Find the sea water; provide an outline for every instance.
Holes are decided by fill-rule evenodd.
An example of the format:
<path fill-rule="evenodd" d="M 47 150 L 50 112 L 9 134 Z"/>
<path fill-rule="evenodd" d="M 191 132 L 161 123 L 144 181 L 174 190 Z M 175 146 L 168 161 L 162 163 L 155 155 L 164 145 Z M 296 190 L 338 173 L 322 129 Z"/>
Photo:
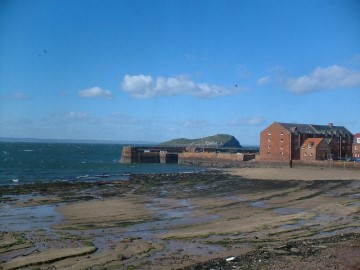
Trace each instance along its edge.
<path fill-rule="evenodd" d="M 148 173 L 175 173 L 196 172 L 202 170 L 200 167 L 184 166 L 177 164 L 120 164 L 121 152 L 124 145 L 118 144 L 52 143 L 38 143 L 0 142 L 0 185 L 15 184 L 21 184 L 33 182 L 74 181 L 90 181 L 113 180 L 126 180 L 129 174 Z"/>

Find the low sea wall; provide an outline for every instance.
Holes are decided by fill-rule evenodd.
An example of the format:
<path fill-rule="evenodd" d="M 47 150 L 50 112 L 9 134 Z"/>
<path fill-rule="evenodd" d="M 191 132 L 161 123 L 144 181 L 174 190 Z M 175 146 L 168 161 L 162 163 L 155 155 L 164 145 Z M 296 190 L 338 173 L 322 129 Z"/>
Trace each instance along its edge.
<path fill-rule="evenodd" d="M 187 165 L 187 164 L 191 165 L 208 166 L 218 167 L 227 166 L 234 166 L 239 165 L 247 161 L 255 158 L 255 154 L 238 153 L 236 154 L 225 153 L 207 152 L 186 152 L 178 154 L 178 159 L 179 157 L 178 163 L 181 164 Z"/>
<path fill-rule="evenodd" d="M 337 168 L 356 169 L 360 169 L 360 163 L 358 162 L 337 161 L 325 160 L 327 161 L 308 161 L 294 160 L 293 162 L 293 166 L 310 167 L 316 167 L 333 168 Z"/>
<path fill-rule="evenodd" d="M 352 169 L 359 170 L 360 168 L 360 162 L 334 161 L 329 160 L 323 161 L 311 161 L 293 160 L 291 164 L 292 167 L 297 168 L 304 167 L 325 168 Z M 263 160 L 256 160 L 256 162 L 254 162 L 254 167 L 274 167 L 272 168 L 290 167 L 290 163 L 289 161 Z"/>

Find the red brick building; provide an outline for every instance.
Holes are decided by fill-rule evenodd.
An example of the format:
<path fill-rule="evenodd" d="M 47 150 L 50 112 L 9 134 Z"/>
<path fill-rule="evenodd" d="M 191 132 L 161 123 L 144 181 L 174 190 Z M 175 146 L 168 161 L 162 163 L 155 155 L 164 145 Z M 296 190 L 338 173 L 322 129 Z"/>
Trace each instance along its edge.
<path fill-rule="evenodd" d="M 282 123 L 274 122 L 260 133 L 260 153 L 259 160 L 280 161 L 301 160 L 301 147 L 308 138 L 325 138 L 330 139 L 328 143 L 330 147 L 330 155 L 326 158 L 339 157 L 348 157 L 352 156 L 353 135 L 344 126 L 333 126 L 332 124 L 324 125 L 298 124 L 296 123 Z"/>
<path fill-rule="evenodd" d="M 352 146 L 352 149 L 353 157 L 360 158 L 360 133 L 356 133 L 354 136 L 354 142 Z"/>
<path fill-rule="evenodd" d="M 300 159 L 303 160 L 325 160 L 331 157 L 331 150 L 330 143 L 332 139 L 318 138 L 308 138 L 302 145 L 300 152 Z"/>

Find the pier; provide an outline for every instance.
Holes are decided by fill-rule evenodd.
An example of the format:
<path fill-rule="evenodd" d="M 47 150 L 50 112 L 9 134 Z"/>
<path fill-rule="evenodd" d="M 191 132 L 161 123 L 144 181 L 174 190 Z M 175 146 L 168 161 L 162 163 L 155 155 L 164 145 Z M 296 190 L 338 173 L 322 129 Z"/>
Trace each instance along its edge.
<path fill-rule="evenodd" d="M 259 151 L 256 149 L 234 148 L 217 148 L 195 147 L 170 147 L 148 146 L 139 146 L 137 147 L 127 146 L 122 148 L 122 153 L 120 162 L 124 164 L 139 163 L 161 163 L 165 164 L 170 163 L 186 164 L 193 163 L 228 162 L 241 162 L 250 160 L 255 158 L 255 154 Z"/>

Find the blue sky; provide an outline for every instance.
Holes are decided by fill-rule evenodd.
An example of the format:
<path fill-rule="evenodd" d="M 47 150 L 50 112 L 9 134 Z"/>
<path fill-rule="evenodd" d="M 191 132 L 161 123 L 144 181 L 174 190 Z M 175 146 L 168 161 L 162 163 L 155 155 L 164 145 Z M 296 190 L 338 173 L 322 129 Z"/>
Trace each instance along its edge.
<path fill-rule="evenodd" d="M 97 0 L 0 0 L 0 137 L 121 140 L 142 140 L 158 142 L 179 137 L 194 138 L 222 133 L 232 134 L 243 144 L 259 144 L 259 132 L 273 122 L 289 122 L 344 125 L 353 133 L 360 132 L 360 119 L 358 115 L 360 100 L 360 0 L 280 0 L 276 1 L 260 0 L 172 0 L 141 0 Z"/>

